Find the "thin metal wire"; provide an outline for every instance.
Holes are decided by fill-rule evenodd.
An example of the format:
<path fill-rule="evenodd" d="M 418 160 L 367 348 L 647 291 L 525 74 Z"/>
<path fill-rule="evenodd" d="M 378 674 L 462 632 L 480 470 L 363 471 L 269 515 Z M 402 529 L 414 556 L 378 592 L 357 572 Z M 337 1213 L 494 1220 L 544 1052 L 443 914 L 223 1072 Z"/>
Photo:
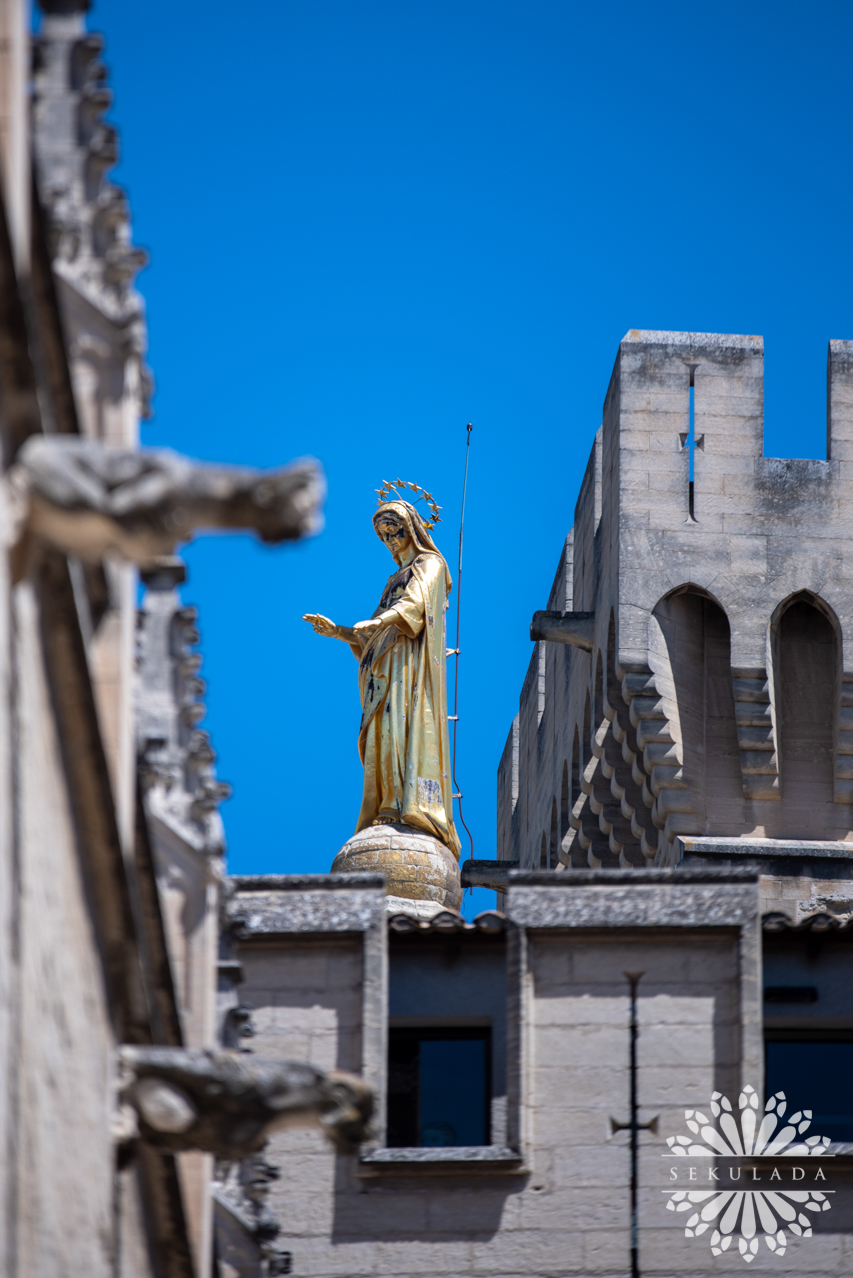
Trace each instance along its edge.
<path fill-rule="evenodd" d="M 460 524 L 458 565 L 456 585 L 456 626 L 455 653 L 456 659 L 454 685 L 454 702 L 452 719 L 454 732 L 452 760 L 452 780 L 455 800 L 457 800 L 460 820 L 470 840 L 472 861 L 474 856 L 473 837 L 465 821 L 462 808 L 462 792 L 456 778 L 456 767 L 458 728 L 458 699 L 460 652 L 460 626 L 464 519 L 470 444 L 473 426 L 469 421 L 467 425 L 467 435 Z"/>

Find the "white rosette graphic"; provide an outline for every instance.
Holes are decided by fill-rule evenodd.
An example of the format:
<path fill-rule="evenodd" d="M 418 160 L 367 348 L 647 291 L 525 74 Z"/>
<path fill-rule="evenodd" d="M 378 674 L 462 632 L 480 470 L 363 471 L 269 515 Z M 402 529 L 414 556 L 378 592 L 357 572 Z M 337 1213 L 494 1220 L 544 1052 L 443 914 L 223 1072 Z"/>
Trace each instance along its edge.
<path fill-rule="evenodd" d="M 685 1236 L 697 1237 L 712 1229 L 709 1241 L 714 1256 L 727 1252 L 736 1236 L 742 1258 L 749 1264 L 758 1253 L 761 1233 L 770 1251 L 782 1257 L 787 1245 L 786 1230 L 801 1237 L 811 1237 L 811 1219 L 803 1213 L 829 1210 L 831 1204 L 826 1195 L 816 1191 L 789 1189 L 781 1186 L 772 1188 L 674 1191 L 666 1207 L 677 1212 L 692 1211 L 685 1224 Z M 759 1121 L 757 1093 L 747 1084 L 739 1098 L 739 1114 L 735 1115 L 731 1102 L 719 1092 L 714 1092 L 710 1105 L 713 1121 L 700 1111 L 685 1110 L 686 1125 L 693 1135 L 667 1138 L 671 1155 L 689 1157 L 759 1157 L 797 1158 L 826 1155 L 830 1138 L 815 1136 L 801 1139 L 811 1125 L 812 1112 L 804 1109 L 784 1119 L 787 1104 L 784 1092 L 778 1092 L 768 1100 Z"/>

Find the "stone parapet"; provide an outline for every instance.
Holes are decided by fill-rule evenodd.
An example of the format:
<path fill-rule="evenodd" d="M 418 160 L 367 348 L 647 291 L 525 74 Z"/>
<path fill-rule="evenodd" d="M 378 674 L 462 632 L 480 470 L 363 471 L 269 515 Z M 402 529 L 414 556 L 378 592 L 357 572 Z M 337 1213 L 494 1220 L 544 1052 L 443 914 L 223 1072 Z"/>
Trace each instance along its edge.
<path fill-rule="evenodd" d="M 746 927 L 758 923 L 757 872 L 749 870 L 689 870 L 669 870 L 578 872 L 510 872 L 507 913 L 511 923 L 528 928 Z"/>
<path fill-rule="evenodd" d="M 385 915 L 385 879 L 380 873 L 334 873 L 327 875 L 301 875 L 235 876 L 229 880 L 235 890 L 228 907 L 228 920 L 237 935 L 244 939 L 287 935 L 297 933 L 363 932 L 379 923 Z"/>

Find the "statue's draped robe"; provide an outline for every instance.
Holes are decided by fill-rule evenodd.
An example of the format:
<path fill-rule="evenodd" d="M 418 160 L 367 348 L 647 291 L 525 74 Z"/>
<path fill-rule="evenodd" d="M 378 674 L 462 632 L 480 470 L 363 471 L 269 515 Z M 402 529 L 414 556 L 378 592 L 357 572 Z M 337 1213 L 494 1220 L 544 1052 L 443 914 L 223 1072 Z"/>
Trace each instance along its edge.
<path fill-rule="evenodd" d="M 393 609 L 397 623 L 383 628 L 366 642 L 362 641 L 352 647 L 359 660 L 359 682 L 363 711 L 358 745 L 364 769 L 364 791 L 357 832 L 378 821 L 402 823 L 437 837 L 459 858 L 460 844 L 453 821 L 451 767 L 447 716 L 445 611 L 447 599 L 447 577 L 445 563 L 439 554 L 420 552 L 412 563 L 390 576 L 374 617 Z"/>

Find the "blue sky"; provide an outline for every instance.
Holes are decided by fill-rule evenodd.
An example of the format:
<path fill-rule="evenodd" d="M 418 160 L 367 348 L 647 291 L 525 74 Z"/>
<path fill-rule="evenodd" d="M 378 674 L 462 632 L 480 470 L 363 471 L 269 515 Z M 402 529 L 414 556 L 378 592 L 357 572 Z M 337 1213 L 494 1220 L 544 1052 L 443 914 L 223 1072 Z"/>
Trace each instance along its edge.
<path fill-rule="evenodd" d="M 825 456 L 825 363 L 828 338 L 852 338 L 850 60 L 853 13 L 850 3 L 577 3 L 565 0 L 261 0 L 239 7 L 221 0 L 97 0 L 88 25 L 104 32 L 123 156 L 114 176 L 129 190 L 137 240 L 152 256 L 139 282 L 148 304 L 156 412 L 142 439 L 210 459 L 272 465 L 309 452 L 322 460 L 330 480 L 326 530 L 310 544 L 271 550 L 243 537 L 207 538 L 189 547 L 185 599 L 200 606 L 209 729 L 234 796 L 223 808 L 232 872 L 325 871 L 353 827 L 360 801 L 356 665 L 345 646 L 314 636 L 300 615 L 314 609 L 347 624 L 371 615 L 391 565 L 369 522 L 381 480 L 403 475 L 432 489 L 445 511 L 436 538 L 455 569 L 466 421 L 474 421 L 465 548 L 459 771 L 478 856 L 495 855 L 495 772 L 531 652 L 528 619 L 546 600 L 620 339 L 629 328 L 762 333 L 766 344 L 766 453 L 777 456 Z M 491 905 L 492 894 L 469 896 L 466 911 Z"/>

